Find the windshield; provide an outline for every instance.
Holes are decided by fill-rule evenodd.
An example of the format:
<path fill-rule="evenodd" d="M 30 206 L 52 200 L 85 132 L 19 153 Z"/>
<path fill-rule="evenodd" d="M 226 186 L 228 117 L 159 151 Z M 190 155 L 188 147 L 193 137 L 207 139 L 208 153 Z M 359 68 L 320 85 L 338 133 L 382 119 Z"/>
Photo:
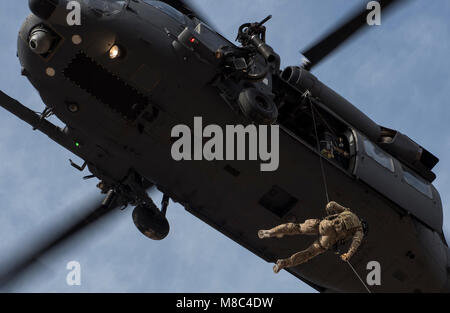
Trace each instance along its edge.
<path fill-rule="evenodd" d="M 404 181 L 428 197 L 432 199 L 434 197 L 433 196 L 430 184 L 426 183 L 426 182 L 419 178 L 411 171 L 405 167 L 403 167 L 403 175 Z"/>
<path fill-rule="evenodd" d="M 185 23 L 185 18 L 184 14 L 179 11 L 166 3 L 160 1 L 152 0 L 142 0 L 146 3 L 160 10 L 171 17 L 183 24 Z"/>
<path fill-rule="evenodd" d="M 121 11 L 126 5 L 128 1 L 129 0 L 84 0 L 87 6 L 99 13 L 106 15 L 116 14 L 117 13 Z"/>
<path fill-rule="evenodd" d="M 392 158 L 377 146 L 376 146 L 366 139 L 363 140 L 364 144 L 364 148 L 367 155 L 381 165 L 392 172 L 396 171 L 395 170 Z"/>

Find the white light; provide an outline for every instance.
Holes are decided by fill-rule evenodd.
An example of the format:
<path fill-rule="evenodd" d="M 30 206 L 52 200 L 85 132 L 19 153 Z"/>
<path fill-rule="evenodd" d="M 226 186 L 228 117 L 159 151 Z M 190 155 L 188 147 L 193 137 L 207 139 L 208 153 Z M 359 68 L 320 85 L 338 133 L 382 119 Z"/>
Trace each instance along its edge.
<path fill-rule="evenodd" d="M 56 74 L 55 69 L 51 67 L 47 67 L 49 68 L 46 68 L 46 74 L 50 77 L 54 77 Z"/>
<path fill-rule="evenodd" d="M 74 35 L 73 34 L 72 39 L 73 44 L 78 45 L 82 43 L 82 37 L 79 35 Z"/>
<path fill-rule="evenodd" d="M 115 59 L 119 57 L 120 57 L 121 53 L 121 51 L 119 47 L 120 46 L 115 45 L 113 46 L 112 46 L 109 52 L 109 55 L 110 59 Z"/>

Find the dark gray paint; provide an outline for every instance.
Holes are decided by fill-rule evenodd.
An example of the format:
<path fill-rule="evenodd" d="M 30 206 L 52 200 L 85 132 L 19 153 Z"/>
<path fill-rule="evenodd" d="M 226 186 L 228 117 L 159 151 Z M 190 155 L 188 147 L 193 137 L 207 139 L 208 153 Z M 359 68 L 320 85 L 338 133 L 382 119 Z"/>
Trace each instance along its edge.
<path fill-rule="evenodd" d="M 325 202 L 318 154 L 307 144 L 287 130 L 280 133 L 280 168 L 277 172 L 261 173 L 257 162 L 174 162 L 170 156 L 170 128 L 179 123 L 191 125 L 194 116 L 202 115 L 206 124 L 228 124 L 245 123 L 244 119 L 230 109 L 217 92 L 208 83 L 214 75 L 215 70 L 191 54 L 181 55 L 172 49 L 173 40 L 164 28 L 176 34 L 182 27 L 156 11 L 140 3 L 132 3 L 135 13 L 127 11 L 110 19 L 94 20 L 89 13 L 82 27 L 67 29 L 57 14 L 51 17 L 52 28 L 63 37 L 63 42 L 51 60 L 45 60 L 29 51 L 26 42 L 27 34 L 32 27 L 42 21 L 30 15 L 21 31 L 18 44 L 20 61 L 30 74 L 29 79 L 40 92 L 45 103 L 52 106 L 60 119 L 70 126 L 67 136 L 71 139 L 81 140 L 83 144 L 78 152 L 74 146 L 69 150 L 86 155 L 85 159 L 103 180 L 121 180 L 131 168 L 155 183 L 158 187 L 187 208 L 190 212 L 268 261 L 287 256 L 307 246 L 314 238 L 294 238 L 259 240 L 256 235 L 258 229 L 267 228 L 286 221 L 301 221 L 307 218 L 323 216 Z M 448 279 L 445 275 L 448 251 L 439 235 L 414 217 L 405 213 L 404 207 L 397 205 L 392 195 L 380 190 L 380 181 L 391 187 L 399 185 L 398 181 L 388 177 L 371 178 L 368 173 L 375 174 L 368 165 L 358 164 L 357 170 L 361 177 L 366 176 L 366 180 L 358 180 L 350 173 L 325 160 L 325 167 L 331 199 L 350 207 L 371 225 L 372 232 L 352 261 L 358 272 L 363 273 L 368 261 L 377 260 L 383 265 L 382 286 L 372 287 L 372 291 L 441 291 Z M 141 92 L 152 97 L 148 109 L 159 108 L 159 117 L 149 123 L 140 118 L 136 122 L 144 124 L 144 133 L 139 133 L 135 124 L 126 123 L 118 113 L 109 110 L 107 106 L 61 77 L 61 73 L 80 48 L 71 45 L 70 36 L 75 32 L 82 35 L 84 40 L 81 48 L 98 63 L 104 66 Z M 314 261 L 292 269 L 293 274 L 327 290 L 364 292 L 364 288 L 348 268 L 330 251 Z M 300 201 L 281 219 L 259 205 L 258 200 L 274 185 L 278 185 Z M 142 79 L 133 79 L 144 65 L 161 74 L 159 84 L 149 92 L 148 87 L 139 85 Z M 127 48 L 128 57 L 120 62 L 113 62 L 104 55 L 110 45 L 117 41 Z M 64 104 L 67 99 L 75 100 L 82 105 L 79 115 L 70 114 Z M 49 78 L 43 73 L 49 64 L 57 70 L 56 78 Z M 229 164 L 241 173 L 237 178 L 223 168 Z M 429 222 L 435 228 L 439 227 L 439 218 L 432 218 Z M 414 259 L 408 257 L 410 250 L 415 255 Z M 55 81 L 58 89 L 55 93 Z"/>

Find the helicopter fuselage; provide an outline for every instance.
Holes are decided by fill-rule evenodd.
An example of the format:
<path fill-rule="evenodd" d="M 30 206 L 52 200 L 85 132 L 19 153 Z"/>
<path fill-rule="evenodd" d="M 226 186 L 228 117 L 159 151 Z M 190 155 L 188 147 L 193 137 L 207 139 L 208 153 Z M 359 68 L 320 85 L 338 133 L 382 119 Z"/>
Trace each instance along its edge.
<path fill-rule="evenodd" d="M 67 8 L 62 4 L 45 20 L 33 14 L 28 17 L 19 32 L 18 53 L 23 72 L 38 91 L 46 105 L 66 126 L 62 131 L 66 139 L 66 147 L 85 161 L 91 173 L 109 185 L 120 183 L 132 171 L 151 181 L 165 194 L 185 207 L 188 211 L 268 262 L 272 262 L 307 247 L 314 239 L 306 237 L 258 240 L 257 230 L 272 227 L 283 222 L 304 220 L 323 216 L 326 202 L 320 164 L 321 153 L 302 131 L 282 122 L 293 112 L 280 109 L 279 166 L 276 171 L 260 171 L 260 161 L 250 160 L 176 161 L 170 154 L 174 141 L 170 133 L 175 126 L 182 124 L 194 129 L 194 117 L 202 117 L 204 125 L 248 125 L 249 121 L 243 116 L 225 93 L 229 90 L 240 90 L 249 83 L 279 99 L 282 93 L 269 75 L 266 81 L 244 83 L 237 81 L 217 82 L 221 70 L 215 52 L 222 46 L 235 46 L 204 23 L 168 9 L 162 9 L 140 1 L 133 1 L 113 11 L 102 12 L 86 5 L 82 6 L 81 25 L 67 25 Z M 320 113 L 337 125 L 346 141 L 350 160 L 344 165 L 331 159 L 323 158 L 327 186 L 330 198 L 352 209 L 370 224 L 370 234 L 351 262 L 363 277 L 370 261 L 381 263 L 381 285 L 368 286 L 374 291 L 441 291 L 450 289 L 448 273 L 450 254 L 442 234 L 442 206 L 438 191 L 429 183 L 428 196 L 407 183 L 401 161 L 385 152 L 392 168 L 383 167 L 370 154 L 377 147 L 368 136 L 331 110 L 318 99 L 310 99 L 319 107 Z M 301 266 L 289 269 L 291 273 L 320 291 L 362 292 L 364 288 L 348 266 L 331 252 Z M 44 53 L 37 53 L 29 47 L 32 33 L 41 29 L 51 41 Z"/>

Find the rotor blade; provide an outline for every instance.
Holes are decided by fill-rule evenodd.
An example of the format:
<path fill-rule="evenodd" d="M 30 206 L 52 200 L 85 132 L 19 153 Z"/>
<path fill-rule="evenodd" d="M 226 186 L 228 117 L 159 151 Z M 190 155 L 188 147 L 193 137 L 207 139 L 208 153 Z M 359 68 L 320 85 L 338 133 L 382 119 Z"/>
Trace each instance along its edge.
<path fill-rule="evenodd" d="M 106 197 L 102 204 L 95 204 L 91 203 L 80 211 L 85 214 L 69 227 L 53 236 L 45 240 L 41 240 L 39 244 L 33 245 L 38 247 L 25 255 L 22 260 L 17 261 L 17 259 L 13 260 L 4 266 L 4 263 L 0 264 L 4 267 L 0 271 L 0 288 L 10 282 L 33 264 L 37 259 L 57 246 L 65 242 L 88 226 L 97 221 L 115 209 L 118 206 L 117 197 Z M 62 138 L 61 133 L 58 128 L 44 119 L 40 119 L 38 115 L 11 97 L 0 91 L 0 105 L 18 117 L 49 136 L 53 140 L 59 143 L 71 151 L 69 147 Z M 142 188 L 148 191 L 154 187 L 153 183 L 146 179 L 142 180 Z"/>
<path fill-rule="evenodd" d="M 303 56 L 308 60 L 304 67 L 305 69 L 309 70 L 320 62 L 351 37 L 365 26 L 367 26 L 367 16 L 369 12 L 364 6 L 363 10 L 359 9 L 347 18 L 330 32 L 317 41 L 302 52 Z M 402 2 L 407 2 L 404 0 L 379 0 L 382 16 L 384 17 L 386 12 L 392 8 L 394 4 L 398 4 Z"/>
<path fill-rule="evenodd" d="M 65 242 L 88 226 L 102 218 L 117 207 L 116 199 L 112 199 L 112 202 L 104 205 L 105 201 L 100 205 L 91 204 L 86 208 L 84 210 L 85 214 L 69 227 L 41 243 L 31 252 L 27 253 L 23 260 L 10 262 L 11 265 L 7 266 L 0 274 L 0 288 L 3 287 L 17 277 L 34 263 L 39 258 L 49 251 Z"/>

